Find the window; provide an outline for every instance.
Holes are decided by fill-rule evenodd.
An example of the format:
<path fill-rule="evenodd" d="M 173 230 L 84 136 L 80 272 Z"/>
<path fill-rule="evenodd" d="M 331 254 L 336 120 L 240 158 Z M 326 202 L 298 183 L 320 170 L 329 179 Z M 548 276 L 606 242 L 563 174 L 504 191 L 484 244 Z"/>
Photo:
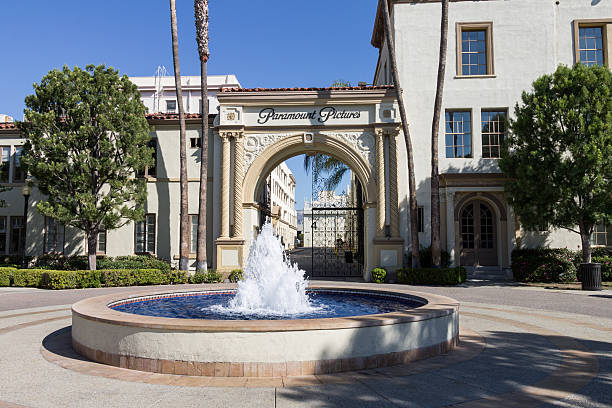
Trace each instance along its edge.
<path fill-rule="evenodd" d="M 604 65 L 603 34 L 603 27 L 599 26 L 600 27 L 579 27 L 579 61 L 587 66 L 598 65 Z"/>
<path fill-rule="evenodd" d="M 446 124 L 446 158 L 472 158 L 471 122 L 471 111 L 447 111 L 445 116 Z"/>
<path fill-rule="evenodd" d="M 506 111 L 483 111 L 481 113 L 481 119 L 482 153 L 482 158 L 499 158 L 502 143 L 505 137 L 506 129 Z"/>
<path fill-rule="evenodd" d="M 7 217 L 5 216 L 0 216 L 0 254 L 5 254 L 6 252 L 6 248 L 7 228 Z"/>
<path fill-rule="evenodd" d="M 22 154 L 23 148 L 22 146 L 17 146 L 14 153 L 13 158 L 13 182 L 23 182 L 25 179 L 25 174 L 20 164 L 20 159 Z"/>
<path fill-rule="evenodd" d="M 56 220 L 50 217 L 45 217 L 45 228 L 44 249 L 44 253 L 63 253 L 64 245 L 64 226 Z"/>
<path fill-rule="evenodd" d="M 609 40 L 608 34 L 612 28 L 612 19 L 587 20 L 574 20 L 574 36 L 575 58 L 576 63 L 580 62 L 588 66 L 599 65 L 610 67 L 609 52 L 608 48 Z"/>
<path fill-rule="evenodd" d="M 106 254 L 107 233 L 105 230 L 102 230 L 98 232 L 97 245 L 97 253 L 100 254 Z"/>
<path fill-rule="evenodd" d="M 23 225 L 23 216 L 10 216 L 10 224 L 9 249 L 9 253 L 14 254 L 20 253 L 24 250 L 25 246 L 25 237 Z"/>
<path fill-rule="evenodd" d="M 201 148 L 201 138 L 197 137 L 195 138 L 190 138 L 190 142 L 191 148 Z"/>
<path fill-rule="evenodd" d="M 610 237 L 608 233 L 612 231 L 612 226 L 606 225 L 602 224 L 596 225 L 593 231 L 591 238 L 591 244 L 595 246 L 612 246 L 612 237 Z"/>
<path fill-rule="evenodd" d="M 198 222 L 198 215 L 190 215 L 191 227 L 191 237 L 190 235 L 191 240 L 190 247 L 191 253 L 196 253 L 197 251 L 197 244 Z"/>
<path fill-rule="evenodd" d="M 138 221 L 135 225 L 135 253 L 155 253 L 156 222 L 156 218 L 155 214 L 147 214 L 144 221 Z"/>
<path fill-rule="evenodd" d="M 0 182 L 8 183 L 9 181 L 10 155 L 10 146 L 2 146 L 0 149 Z"/>
<path fill-rule="evenodd" d="M 492 35 L 492 23 L 489 22 L 485 23 L 457 23 L 457 75 L 464 76 L 493 75 L 493 58 Z"/>
<path fill-rule="evenodd" d="M 176 113 L 176 100 L 166 100 L 166 112 L 169 113 Z"/>
<path fill-rule="evenodd" d="M 424 207 L 420 206 L 417 209 L 417 218 L 418 228 L 418 232 L 423 232 L 425 231 L 424 226 Z"/>

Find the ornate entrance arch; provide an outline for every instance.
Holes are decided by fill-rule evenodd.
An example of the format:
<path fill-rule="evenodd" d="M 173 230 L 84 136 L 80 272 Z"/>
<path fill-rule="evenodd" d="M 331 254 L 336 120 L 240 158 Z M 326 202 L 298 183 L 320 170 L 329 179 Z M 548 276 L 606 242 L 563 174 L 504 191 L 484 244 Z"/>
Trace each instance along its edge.
<path fill-rule="evenodd" d="M 277 166 L 288 158 L 301 154 L 322 153 L 338 158 L 349 166 L 361 184 L 364 197 L 366 246 L 364 279 L 374 266 L 386 266 L 393 271 L 402 265 L 403 243 L 399 227 L 397 164 L 397 140 L 399 133 L 395 101 L 389 87 L 361 87 L 347 90 L 232 90 L 218 94 L 220 105 L 216 129 L 222 144 L 221 155 L 221 231 L 217 240 L 216 267 L 223 272 L 243 266 L 243 256 L 252 239 L 252 226 L 259 224 L 257 196 L 267 175 Z M 230 231 L 232 220 L 234 228 Z"/>

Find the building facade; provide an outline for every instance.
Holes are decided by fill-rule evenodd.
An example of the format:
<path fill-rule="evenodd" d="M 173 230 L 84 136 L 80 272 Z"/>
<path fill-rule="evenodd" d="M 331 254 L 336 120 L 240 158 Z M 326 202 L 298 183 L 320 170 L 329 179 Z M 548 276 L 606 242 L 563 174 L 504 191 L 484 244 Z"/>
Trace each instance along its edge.
<path fill-rule="evenodd" d="M 570 66 L 578 62 L 611 66 L 609 52 L 612 48 L 612 2 L 586 0 L 549 1 L 545 0 L 518 0 L 502 1 L 486 0 L 482 1 L 451 1 L 449 7 L 448 49 L 438 148 L 440 177 L 442 246 L 449 252 L 455 264 L 509 267 L 511 250 L 519 245 L 577 248 L 580 244 L 579 235 L 563 230 L 527 231 L 521 228 L 504 196 L 504 180 L 497 163 L 501 143 L 506 133 L 504 120 L 511 116 L 523 90 L 529 90 L 533 81 L 541 75 L 554 72 L 559 64 Z M 419 241 L 426 246 L 430 241 L 430 197 L 431 125 L 436 87 L 439 52 L 441 6 L 440 1 L 388 0 L 394 34 L 400 80 L 403 91 L 414 150 L 417 199 L 422 217 L 419 221 Z M 378 9 L 371 43 L 380 50 L 374 78 L 374 84 L 388 84 L 392 82 L 391 68 L 385 40 L 382 12 Z M 408 183 L 401 183 L 400 190 L 402 236 L 408 237 Z M 610 245 L 609 227 L 601 225 L 593 236 L 596 245 Z M 405 143 L 401 140 L 398 168 L 402 180 L 407 180 Z"/>
<path fill-rule="evenodd" d="M 293 249 L 295 246 L 295 241 L 297 237 L 297 216 L 295 206 L 295 196 L 296 180 L 288 166 L 283 162 L 272 171 L 266 180 L 266 184 L 269 189 L 270 221 L 273 225 L 276 233 L 280 238 L 285 249 Z M 255 235 L 261 225 L 253 225 Z"/>

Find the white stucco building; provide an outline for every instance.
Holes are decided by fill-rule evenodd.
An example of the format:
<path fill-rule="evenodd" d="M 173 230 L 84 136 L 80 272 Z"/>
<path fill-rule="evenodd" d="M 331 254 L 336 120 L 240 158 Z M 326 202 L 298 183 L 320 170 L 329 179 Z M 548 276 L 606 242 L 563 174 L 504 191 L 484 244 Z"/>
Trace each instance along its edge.
<path fill-rule="evenodd" d="M 511 114 L 523 90 L 528 90 L 535 79 L 544 74 L 553 72 L 559 64 L 572 65 L 578 62 L 610 65 L 609 53 L 612 47 L 612 3 L 608 1 L 574 0 L 514 0 L 502 1 L 451 1 L 449 7 L 448 49 L 438 148 L 441 191 L 442 225 L 442 246 L 451 253 L 455 263 L 489 265 L 509 267 L 511 250 L 517 245 L 578 248 L 580 237 L 565 230 L 527 231 L 521 229 L 503 195 L 503 177 L 498 167 L 499 145 L 505 134 L 503 119 Z M 439 52 L 441 1 L 389 0 L 400 79 L 414 148 L 417 199 L 425 218 L 420 223 L 420 241 L 426 246 L 430 241 L 430 197 L 431 125 L 436 87 Z M 373 84 L 389 84 L 392 80 L 383 29 L 382 12 L 378 9 L 371 43 L 380 50 Z M 408 237 L 407 183 L 400 184 L 402 236 Z M 398 167 L 402 180 L 407 180 L 405 144 L 401 141 Z M 606 233 L 596 233 L 597 243 L 612 245 Z"/>
<path fill-rule="evenodd" d="M 270 197 L 268 201 L 270 208 L 270 218 L 276 233 L 280 238 L 286 250 L 294 248 L 297 235 L 297 218 L 295 206 L 295 196 L 296 180 L 288 166 L 283 162 L 272 171 L 268 177 L 266 183 L 269 189 Z M 254 224 L 252 227 L 255 233 L 260 226 Z"/>

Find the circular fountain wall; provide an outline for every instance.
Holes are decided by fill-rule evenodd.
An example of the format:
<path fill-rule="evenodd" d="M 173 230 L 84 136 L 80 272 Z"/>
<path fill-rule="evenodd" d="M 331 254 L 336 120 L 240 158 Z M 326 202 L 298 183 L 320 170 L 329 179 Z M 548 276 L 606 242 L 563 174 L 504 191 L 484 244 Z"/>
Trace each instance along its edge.
<path fill-rule="evenodd" d="M 130 295 L 108 295 L 84 300 L 73 305 L 72 339 L 74 348 L 81 354 L 95 361 L 121 367 L 160 373 L 217 376 L 265 377 L 322 374 L 381 367 L 400 364 L 446 352 L 454 347 L 458 339 L 458 303 L 452 299 L 435 295 L 411 292 L 398 288 L 380 290 L 373 284 L 331 284 L 311 285 L 308 290 L 343 292 L 352 295 L 395 298 L 407 306 L 388 312 L 344 317 L 265 320 L 222 320 L 175 318 L 139 315 L 116 310 L 119 306 L 157 298 L 206 296 L 213 292 L 232 293 L 237 285 L 210 286 L 196 292 L 192 290 L 164 293 L 157 291 L 141 292 Z"/>

